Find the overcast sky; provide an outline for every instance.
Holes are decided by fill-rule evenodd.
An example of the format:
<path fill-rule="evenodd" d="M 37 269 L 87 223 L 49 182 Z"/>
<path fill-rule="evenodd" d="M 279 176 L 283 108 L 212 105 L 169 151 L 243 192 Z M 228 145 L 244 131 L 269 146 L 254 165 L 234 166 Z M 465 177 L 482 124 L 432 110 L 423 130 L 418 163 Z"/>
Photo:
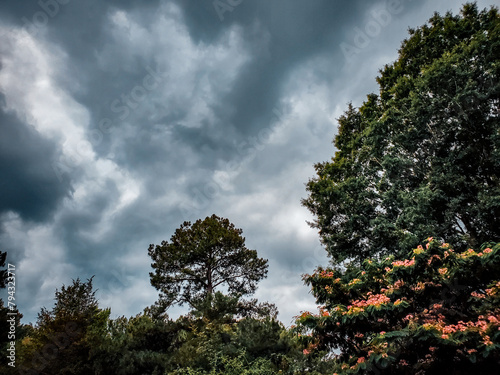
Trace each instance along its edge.
<path fill-rule="evenodd" d="M 243 229 L 247 246 L 269 261 L 268 278 L 261 282 L 255 298 L 275 303 L 286 326 L 303 310 L 314 309 L 315 302 L 300 277 L 329 262 L 315 232 L 307 223 L 312 217 L 299 201 L 306 196 L 305 184 L 314 174 L 313 164 L 333 157 L 334 149 L 331 142 L 337 131 L 336 120 L 351 102 L 358 107 L 369 93 L 378 91 L 375 79 L 380 68 L 393 61 L 409 27 L 421 26 L 434 12 L 459 11 L 463 1 L 273 0 L 148 0 L 1 0 L 0 13 L 0 250 L 8 252 L 8 262 L 16 266 L 16 300 L 26 322 L 34 322 L 41 307 L 52 308 L 55 290 L 73 279 L 94 277 L 101 307 L 111 307 L 112 317 L 135 315 L 157 300 L 157 292 L 150 284 L 148 246 L 168 239 L 184 220 L 192 221 L 216 213 Z M 168 312 L 174 318 L 185 311 L 175 307 Z M 478 2 L 480 9 L 496 3 L 492 0 Z"/>

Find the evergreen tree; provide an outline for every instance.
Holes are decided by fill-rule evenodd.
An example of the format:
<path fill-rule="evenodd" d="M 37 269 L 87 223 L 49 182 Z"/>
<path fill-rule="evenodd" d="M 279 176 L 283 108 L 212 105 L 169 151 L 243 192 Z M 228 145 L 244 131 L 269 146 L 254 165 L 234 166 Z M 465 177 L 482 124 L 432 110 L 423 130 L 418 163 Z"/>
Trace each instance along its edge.
<path fill-rule="evenodd" d="M 159 245 L 150 245 L 149 254 L 153 260 L 154 272 L 150 273 L 152 285 L 160 291 L 160 304 L 167 308 L 176 303 L 182 304 L 187 303 L 192 307 L 196 307 L 206 299 L 212 297 L 217 288 L 226 287 L 229 295 L 247 295 L 253 293 L 256 289 L 258 282 L 267 275 L 267 260 L 257 257 L 257 251 L 246 248 L 245 243 L 245 238 L 241 236 L 243 230 L 235 228 L 229 220 L 213 215 L 202 220 L 198 220 L 193 224 L 185 222 L 176 230 L 170 241 L 164 241 Z"/>
<path fill-rule="evenodd" d="M 169 320 L 157 320 L 146 314 L 140 314 L 129 319 L 122 317 L 108 321 L 105 335 L 98 336 L 99 340 L 94 342 L 91 349 L 91 355 L 94 373 L 98 375 L 112 374 L 121 375 L 148 374 L 164 374 L 167 368 L 174 351 L 177 349 L 176 345 L 179 328 L 177 324 Z"/>
<path fill-rule="evenodd" d="M 92 284 L 92 278 L 83 283 L 79 278 L 69 286 L 64 286 L 55 293 L 55 305 L 50 311 L 43 307 L 38 315 L 37 324 L 31 335 L 23 340 L 24 354 L 21 370 L 28 374 L 35 373 L 43 375 L 68 374 L 88 374 L 93 373 L 93 362 L 90 356 L 92 346 L 104 335 L 110 311 L 99 309 L 98 304 Z"/>
<path fill-rule="evenodd" d="M 318 228 L 322 240 L 334 261 L 352 260 L 359 264 L 367 257 L 396 254 L 403 249 L 416 246 L 429 235 L 447 239 L 461 249 L 478 246 L 484 242 L 500 240 L 500 23 L 497 7 L 479 12 L 475 4 L 466 4 L 458 16 L 435 14 L 426 25 L 410 31 L 410 37 L 402 43 L 398 59 L 381 70 L 379 79 L 380 95 L 371 94 L 359 110 L 351 106 L 339 120 L 339 130 L 334 142 L 337 150 L 332 161 L 315 165 L 317 176 L 306 185 L 310 196 L 302 202 L 317 217 L 312 226 Z"/>

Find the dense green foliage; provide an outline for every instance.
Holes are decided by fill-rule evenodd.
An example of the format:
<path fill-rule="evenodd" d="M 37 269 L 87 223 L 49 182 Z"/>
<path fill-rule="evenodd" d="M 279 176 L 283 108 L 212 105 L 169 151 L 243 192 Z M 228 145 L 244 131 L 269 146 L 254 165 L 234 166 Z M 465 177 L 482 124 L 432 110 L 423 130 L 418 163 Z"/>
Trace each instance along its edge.
<path fill-rule="evenodd" d="M 161 292 L 159 305 L 168 308 L 174 303 L 196 305 L 215 292 L 217 288 L 226 287 L 229 293 L 233 295 L 245 295 L 253 293 L 259 280 L 267 276 L 267 260 L 257 257 L 257 251 L 245 248 L 245 238 L 241 236 L 243 230 L 235 228 L 229 220 L 213 215 L 202 220 L 198 220 L 193 224 L 185 221 L 176 231 L 169 241 L 164 241 L 159 245 L 150 245 L 149 254 L 154 262 L 152 266 L 155 272 L 150 273 L 151 279 L 151 284 Z"/>
<path fill-rule="evenodd" d="M 323 306 L 318 316 L 305 312 L 298 318 L 299 328 L 310 334 L 303 337 L 311 351 L 318 349 L 335 349 L 341 351 L 337 357 L 337 371 L 346 374 L 364 373 L 407 374 L 469 374 L 475 372 L 482 374 L 497 374 L 500 361 L 500 243 L 476 252 L 472 248 L 457 254 L 449 244 L 430 239 L 425 248 L 420 246 L 412 251 L 402 261 L 390 256 L 381 261 L 366 260 L 361 267 L 352 267 L 345 271 L 319 268 L 313 275 L 305 275 L 306 283 L 312 286 L 314 295 Z"/>
<path fill-rule="evenodd" d="M 55 305 L 50 311 L 43 307 L 39 314 L 36 327 L 30 335 L 23 340 L 23 347 L 20 351 L 23 364 L 20 369 L 28 373 L 36 373 L 45 375 L 60 374 L 86 374 L 91 373 L 92 369 L 90 358 L 91 349 L 93 344 L 92 337 L 103 333 L 106 327 L 110 311 L 99 309 L 91 279 L 84 283 L 78 279 L 69 286 L 64 286 L 55 293 Z"/>
<path fill-rule="evenodd" d="M 316 164 L 317 177 L 308 182 L 309 197 L 302 202 L 317 217 L 313 226 L 318 228 L 322 240 L 334 261 L 353 260 L 360 264 L 366 257 L 390 255 L 418 245 L 422 239 L 430 235 L 451 241 L 460 249 L 479 246 L 486 241 L 500 241 L 500 138 L 499 129 L 500 83 L 500 20 L 497 8 L 479 12 L 474 4 L 464 5 L 461 15 L 433 15 L 428 24 L 410 31 L 410 37 L 402 43 L 398 60 L 381 70 L 379 79 L 380 95 L 371 94 L 359 109 L 350 107 L 339 120 L 339 131 L 334 141 L 337 151 L 332 161 Z"/>
<path fill-rule="evenodd" d="M 99 310 L 92 288 L 92 278 L 86 284 L 77 279 L 72 285 L 56 292 L 56 305 L 50 312 L 42 308 L 37 324 L 26 337 L 17 343 L 21 374 L 117 374 L 121 375 L 152 374 L 300 374 L 302 369 L 309 367 L 312 361 L 303 355 L 297 338 L 276 319 L 272 309 L 265 305 L 256 306 L 255 301 L 243 302 L 236 296 L 226 296 L 219 292 L 214 294 L 207 313 L 205 305 L 174 321 L 163 316 L 159 318 L 145 312 L 129 319 L 122 317 L 113 320 L 109 318 L 109 310 Z"/>

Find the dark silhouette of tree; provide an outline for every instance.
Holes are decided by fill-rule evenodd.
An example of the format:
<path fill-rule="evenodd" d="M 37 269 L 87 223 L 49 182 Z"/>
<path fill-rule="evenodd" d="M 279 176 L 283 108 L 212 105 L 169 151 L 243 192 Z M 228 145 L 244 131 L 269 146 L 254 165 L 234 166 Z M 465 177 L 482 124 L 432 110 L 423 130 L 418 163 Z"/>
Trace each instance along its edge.
<path fill-rule="evenodd" d="M 237 228 L 227 219 L 213 215 L 202 220 L 198 220 L 193 224 L 185 221 L 176 231 L 169 241 L 164 241 L 159 245 L 150 245 L 149 254 L 153 260 L 152 266 L 155 271 L 150 273 L 151 284 L 161 292 L 159 304 L 167 308 L 176 303 L 181 305 L 187 303 L 193 307 L 197 306 L 209 296 L 213 295 L 216 290 L 225 287 L 230 295 L 245 295 L 252 294 L 256 289 L 258 282 L 267 275 L 267 260 L 258 257 L 256 250 L 251 250 L 245 247 L 245 238 L 241 236 L 242 230 Z"/>
<path fill-rule="evenodd" d="M 55 305 L 50 311 L 43 307 L 38 315 L 37 323 L 24 349 L 25 353 L 21 370 L 45 375 L 66 374 L 88 374 L 93 373 L 93 362 L 91 358 L 91 348 L 96 345 L 105 332 L 110 312 L 111 311 L 99 309 L 91 278 L 84 283 L 78 278 L 69 286 L 64 286 L 55 292 Z"/>

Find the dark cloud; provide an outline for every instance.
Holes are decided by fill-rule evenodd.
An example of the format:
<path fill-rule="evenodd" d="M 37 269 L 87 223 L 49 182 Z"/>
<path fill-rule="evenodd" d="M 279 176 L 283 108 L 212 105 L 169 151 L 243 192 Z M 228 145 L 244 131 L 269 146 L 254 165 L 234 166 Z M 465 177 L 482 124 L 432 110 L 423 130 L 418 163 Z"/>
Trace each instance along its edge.
<path fill-rule="evenodd" d="M 349 22 L 359 16 L 361 1 L 345 2 L 325 1 L 312 2 L 306 8 L 302 2 L 278 1 L 274 2 L 258 1 L 244 1 L 230 12 L 224 13 L 224 21 L 220 19 L 214 7 L 214 2 L 209 1 L 198 3 L 180 1 L 179 5 L 183 8 L 187 26 L 194 40 L 210 43 L 218 39 L 221 33 L 231 24 L 237 24 L 245 29 L 245 36 L 252 47 L 252 61 L 246 65 L 229 92 L 218 100 L 225 105 L 217 113 L 224 123 L 233 124 L 244 134 L 254 134 L 268 123 L 264 120 L 278 104 L 284 81 L 297 64 L 322 52 L 324 48 L 332 48 L 338 44 L 338 26 Z M 225 113 L 227 108 L 233 109 L 229 114 Z M 261 53 L 262 48 L 268 53 Z"/>
<path fill-rule="evenodd" d="M 67 178 L 59 181 L 53 169 L 53 164 L 61 154 L 58 145 L 55 141 L 44 138 L 30 125 L 22 121 L 14 114 L 4 111 L 5 103 L 4 96 L 0 94 L 0 176 L 2 176 L 0 183 L 0 214 L 11 211 L 19 214 L 23 219 L 37 221 L 50 220 L 50 216 L 57 208 L 62 199 L 71 195 L 71 185 Z"/>

